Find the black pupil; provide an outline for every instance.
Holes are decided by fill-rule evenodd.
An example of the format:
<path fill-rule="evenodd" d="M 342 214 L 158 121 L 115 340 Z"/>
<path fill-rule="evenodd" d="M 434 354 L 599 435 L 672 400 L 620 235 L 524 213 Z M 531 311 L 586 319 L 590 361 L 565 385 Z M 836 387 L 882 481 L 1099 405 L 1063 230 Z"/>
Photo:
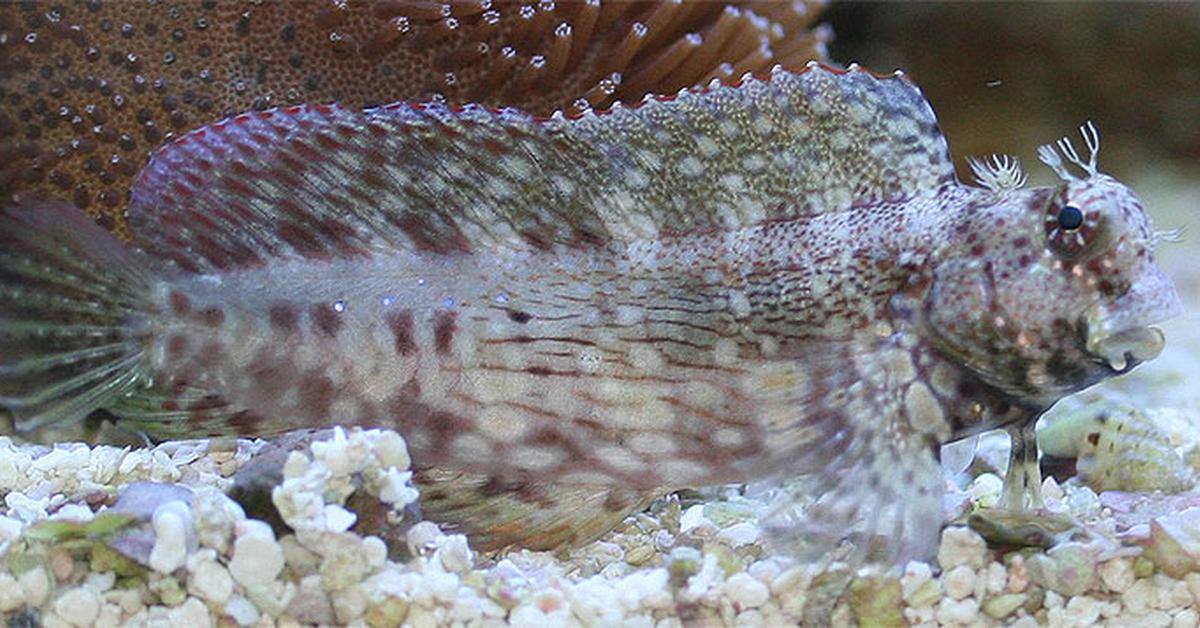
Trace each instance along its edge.
<path fill-rule="evenodd" d="M 1073 230 L 1079 228 L 1083 222 L 1083 216 L 1082 212 L 1079 208 L 1072 206 L 1065 206 L 1060 211 L 1058 215 L 1058 222 L 1061 227 L 1066 230 Z"/>

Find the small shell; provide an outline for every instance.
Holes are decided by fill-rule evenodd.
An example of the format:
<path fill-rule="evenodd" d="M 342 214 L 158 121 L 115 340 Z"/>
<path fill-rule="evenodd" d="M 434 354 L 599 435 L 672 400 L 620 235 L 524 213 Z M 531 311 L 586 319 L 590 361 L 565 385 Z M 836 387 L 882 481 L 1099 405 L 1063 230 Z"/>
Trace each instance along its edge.
<path fill-rule="evenodd" d="M 1042 452 L 1050 456 L 1077 459 L 1076 466 L 1079 477 L 1097 492 L 1112 490 L 1147 492 L 1158 490 L 1168 493 L 1176 493 L 1186 490 L 1195 483 L 1194 471 L 1187 465 L 1166 434 L 1144 413 L 1130 406 L 1109 401 L 1099 401 L 1057 418 L 1037 433 Z"/>

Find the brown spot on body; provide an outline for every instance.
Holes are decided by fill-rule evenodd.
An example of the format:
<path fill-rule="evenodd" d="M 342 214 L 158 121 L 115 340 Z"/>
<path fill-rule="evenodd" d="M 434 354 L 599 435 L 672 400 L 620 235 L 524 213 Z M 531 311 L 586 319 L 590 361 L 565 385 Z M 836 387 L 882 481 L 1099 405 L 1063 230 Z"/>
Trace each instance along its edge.
<path fill-rule="evenodd" d="M 548 238 L 546 233 L 536 229 L 526 229 L 519 233 L 523 240 L 535 249 L 541 251 L 546 251 L 551 249 L 553 244 Z"/>
<path fill-rule="evenodd" d="M 565 435 L 557 427 L 547 426 L 536 430 L 527 440 L 528 444 L 564 451 L 579 464 L 584 464 L 590 458 L 573 439 Z"/>
<path fill-rule="evenodd" d="M 224 348 L 222 343 L 216 340 L 210 339 L 203 343 L 198 352 L 194 354 L 192 362 L 201 369 L 205 369 L 214 365 L 224 356 Z"/>
<path fill-rule="evenodd" d="M 294 333 L 299 328 L 299 314 L 295 305 L 285 302 L 280 302 L 269 307 L 269 317 L 272 327 L 277 330 L 286 334 Z"/>
<path fill-rule="evenodd" d="M 373 402 L 363 400 L 359 402 L 354 419 L 356 424 L 367 428 L 378 427 L 388 427 L 384 418 L 381 414 L 380 408 Z"/>
<path fill-rule="evenodd" d="M 329 410 L 335 396 L 335 390 L 332 380 L 327 376 L 321 373 L 312 373 L 301 382 L 300 393 L 301 413 L 319 419 L 328 419 Z"/>
<path fill-rule="evenodd" d="M 250 436 L 261 435 L 264 430 L 265 419 L 262 416 L 249 411 L 239 411 L 228 418 L 228 425 L 236 433 L 240 435 Z"/>
<path fill-rule="evenodd" d="M 208 394 L 193 402 L 188 405 L 187 409 L 198 417 L 203 415 L 208 411 L 225 407 L 228 403 L 218 395 Z"/>
<path fill-rule="evenodd" d="M 388 312 L 385 317 L 385 321 L 394 336 L 394 347 L 397 354 L 402 355 L 410 355 L 416 351 L 416 346 L 413 334 L 414 330 L 414 323 L 412 311 L 408 309 Z"/>
<path fill-rule="evenodd" d="M 174 314 L 181 316 L 185 316 L 190 312 L 191 308 L 190 298 L 185 294 L 178 290 L 172 290 L 168 297 L 171 310 Z"/>
<path fill-rule="evenodd" d="M 219 327 L 225 322 L 225 313 L 220 307 L 214 306 L 210 306 L 199 312 L 198 319 L 203 325 L 214 328 Z"/>
<path fill-rule="evenodd" d="M 183 357 L 189 345 L 188 338 L 182 334 L 172 334 L 167 338 L 165 346 L 165 352 L 167 360 L 177 360 Z"/>
<path fill-rule="evenodd" d="M 319 303 L 313 305 L 310 310 L 313 332 L 317 334 L 332 338 L 336 337 L 343 325 L 343 321 L 339 315 L 329 303 Z"/>
<path fill-rule="evenodd" d="M 457 313 L 447 310 L 439 310 L 435 313 L 433 321 L 435 346 L 437 353 L 445 355 L 450 353 L 453 337 L 457 329 L 456 321 L 457 317 Z"/>
<path fill-rule="evenodd" d="M 474 428 L 471 421 L 459 415 L 443 411 L 435 411 L 428 415 L 425 426 L 434 439 L 433 443 L 434 447 L 441 451 L 449 451 L 451 443 L 456 436 Z"/>
<path fill-rule="evenodd" d="M 396 395 L 388 401 L 387 409 L 392 415 L 391 422 L 405 434 L 410 443 L 410 448 L 422 459 L 423 463 L 435 465 L 444 462 L 444 457 L 450 450 L 449 446 L 454 437 L 473 428 L 471 421 L 458 415 L 440 410 L 418 400 L 420 389 L 415 380 L 409 380 Z"/>
<path fill-rule="evenodd" d="M 508 310 L 507 314 L 510 320 L 519 324 L 526 324 L 532 319 L 532 315 L 526 312 L 517 310 Z"/>
<path fill-rule="evenodd" d="M 431 412 L 431 408 L 418 400 L 420 393 L 420 387 L 415 378 L 409 380 L 398 390 L 396 394 L 387 401 L 386 411 L 390 414 L 391 421 L 402 433 L 407 427 L 424 422 Z"/>
<path fill-rule="evenodd" d="M 608 492 L 605 498 L 603 506 L 606 511 L 613 512 L 628 512 L 634 508 L 637 504 L 637 494 L 617 489 Z"/>
<path fill-rule="evenodd" d="M 285 393 L 286 389 L 294 385 L 295 369 L 288 359 L 280 357 L 272 348 L 265 348 L 257 352 L 246 368 L 245 373 L 253 382 L 256 395 L 267 400 Z"/>

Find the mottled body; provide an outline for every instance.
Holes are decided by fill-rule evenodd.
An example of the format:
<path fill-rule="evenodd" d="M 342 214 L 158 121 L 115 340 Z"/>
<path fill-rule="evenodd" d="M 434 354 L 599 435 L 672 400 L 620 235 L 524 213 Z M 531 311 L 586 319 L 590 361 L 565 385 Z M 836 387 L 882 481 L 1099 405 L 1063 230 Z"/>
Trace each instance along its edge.
<path fill-rule="evenodd" d="M 600 113 L 538 121 L 517 112 L 402 105 L 363 112 L 327 107 L 304 107 L 246 115 L 190 134 L 155 157 L 136 185 L 130 218 L 144 256 L 174 267 L 123 286 L 140 303 L 119 322 L 137 376 L 117 383 L 104 405 L 150 433 L 271 433 L 335 421 L 396 427 L 407 437 L 416 464 L 431 474 L 454 474 L 479 499 L 516 497 L 558 513 L 572 507 L 554 495 L 607 495 L 602 506 L 619 514 L 647 496 L 683 487 L 818 473 L 826 494 L 815 515 L 839 536 L 864 517 L 868 534 L 882 534 L 889 558 L 925 553 L 936 536 L 940 479 L 931 451 L 941 443 L 994 426 L 1025 427 L 1058 398 L 1157 354 L 1162 336 L 1142 326 L 1170 314 L 1178 298 L 1151 260 L 1152 234 L 1139 204 L 1124 187 L 1101 174 L 1048 189 L 960 185 L 928 104 L 905 79 L 816 67 Z M 544 527 L 519 525 L 536 514 L 511 504 L 481 514 L 493 527 L 460 522 L 489 543 L 530 542 Z M 3 397 L 34 425 L 65 417 L 16 377 Z M 464 514 L 473 500 L 444 491 L 432 510 Z M 545 546 L 571 537 L 559 530 L 532 543 Z M 1064 206 L 1085 208 L 1077 226 Z"/>
<path fill-rule="evenodd" d="M 332 416 L 348 422 L 398 425 L 422 461 L 508 475 L 524 472 L 562 477 L 600 472 L 635 487 L 691 486 L 746 479 L 752 464 L 777 466 L 757 417 L 770 409 L 760 392 L 779 365 L 804 359 L 815 343 L 845 342 L 865 333 L 898 345 L 887 300 L 904 287 L 913 270 L 891 262 L 906 256 L 920 266 L 920 239 L 864 237 L 832 224 L 832 215 L 722 233 L 637 242 L 579 253 L 531 252 L 497 258 L 486 253 L 413 265 L 412 258 L 382 254 L 361 260 L 273 265 L 223 276 L 219 283 L 204 275 L 164 286 L 162 328 L 151 360 L 159 377 L 222 393 L 232 406 L 255 409 L 245 428 L 251 434 L 322 423 Z M 903 216 L 900 212 L 872 214 L 867 233 L 889 231 Z M 819 254 L 844 257 L 836 263 L 815 261 Z M 933 429 L 949 434 L 950 422 Z"/>

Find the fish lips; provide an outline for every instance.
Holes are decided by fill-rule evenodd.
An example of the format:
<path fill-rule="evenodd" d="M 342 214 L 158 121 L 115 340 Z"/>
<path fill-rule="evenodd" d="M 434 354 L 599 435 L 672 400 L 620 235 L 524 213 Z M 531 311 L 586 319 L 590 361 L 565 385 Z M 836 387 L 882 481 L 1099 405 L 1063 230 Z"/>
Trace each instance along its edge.
<path fill-rule="evenodd" d="M 1124 330 L 1098 339 L 1089 338 L 1088 351 L 1116 374 L 1124 374 L 1139 364 L 1157 357 L 1165 345 L 1165 335 L 1158 327 L 1146 326 Z"/>
<path fill-rule="evenodd" d="M 1182 310 L 1181 301 L 1173 285 L 1158 271 L 1110 304 L 1097 304 L 1086 316 L 1088 332 L 1085 350 L 1118 375 L 1127 372 L 1139 364 L 1157 357 L 1165 345 L 1165 334 L 1152 324 L 1159 323 L 1179 315 Z"/>

